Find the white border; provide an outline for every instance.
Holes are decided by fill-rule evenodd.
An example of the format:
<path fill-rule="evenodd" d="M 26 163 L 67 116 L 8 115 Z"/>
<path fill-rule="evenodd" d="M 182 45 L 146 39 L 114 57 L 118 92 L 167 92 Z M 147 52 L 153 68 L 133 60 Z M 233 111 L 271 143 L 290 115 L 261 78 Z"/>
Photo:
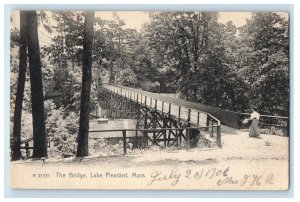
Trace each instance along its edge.
<path fill-rule="evenodd" d="M 295 90 L 299 85 L 299 81 L 297 77 L 299 77 L 299 42 L 299 29 L 295 26 L 294 33 L 294 64 L 293 75 L 290 75 L 293 81 L 294 91 L 290 92 L 293 94 L 294 101 L 291 100 L 291 104 L 294 103 L 293 107 L 294 115 L 294 123 L 290 124 L 294 126 L 294 179 L 295 179 L 294 184 L 294 199 L 285 199 L 295 201 L 299 199 L 299 191 L 298 192 L 295 190 L 299 190 L 299 181 L 300 177 L 298 172 L 299 170 L 299 137 L 298 130 L 299 132 L 298 116 L 299 108 L 296 104 L 299 100 L 299 93 Z M 201 2 L 194 0 L 186 0 L 176 1 L 174 0 L 170 3 L 175 4 L 243 4 L 294 4 L 294 25 L 298 25 L 299 25 L 299 6 L 299 1 L 295 0 L 255 0 L 249 1 L 229 0 L 225 2 L 221 0 L 202 0 Z M 0 97 L 1 95 L 0 104 L 0 127 L 2 132 L 0 136 L 1 136 L 1 163 L 0 165 L 4 165 L 3 158 L 4 155 L 3 150 L 4 118 L 3 114 L 4 110 L 4 67 L 4 50 L 2 45 L 0 56 L 2 65 L 0 69 Z M 82 4 L 80 3 L 89 4 L 140 4 L 140 1 L 134 0 L 127 0 L 126 2 L 119 0 L 107 0 L 103 1 L 91 0 L 86 0 L 82 1 L 76 0 L 69 1 L 63 2 L 65 4 Z M 32 0 L 28 0 L 25 2 L 21 0 L 2 0 L 1 3 L 2 3 L 0 13 L 4 16 L 4 4 L 33 4 L 37 3 L 42 4 L 62 4 L 61 0 L 44 0 L 39 2 Z M 144 0 L 142 4 L 165 4 L 171 1 L 165 0 Z M 4 176 L 3 166 L 1 166 L 0 171 L 0 179 L 5 179 Z M 3 180 L 1 180 L 1 188 L 0 193 L 2 197 L 4 196 L 3 191 L 4 183 L 3 185 Z M 1 36 L 1 44 L 4 44 L 4 32 L 0 32 Z M 0 20 L 1 28 L 4 28 L 4 20 Z M 245 201 L 251 201 L 257 199 L 248 199 Z M 232 201 L 232 199 L 225 199 L 225 201 Z M 271 199 L 272 201 L 278 201 L 275 199 Z M 152 202 L 155 199 L 151 199 Z M 283 199 L 277 199 L 281 201 Z M 114 196 L 113 192 L 111 195 Z M 265 201 L 267 199 L 262 199 Z"/>

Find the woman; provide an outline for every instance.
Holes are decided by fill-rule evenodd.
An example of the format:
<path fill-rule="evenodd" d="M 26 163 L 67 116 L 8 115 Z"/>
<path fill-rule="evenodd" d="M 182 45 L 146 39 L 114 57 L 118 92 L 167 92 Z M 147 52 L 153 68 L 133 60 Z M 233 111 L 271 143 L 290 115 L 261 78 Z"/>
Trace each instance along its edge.
<path fill-rule="evenodd" d="M 251 124 L 249 132 L 249 137 L 260 137 L 260 133 L 258 125 L 260 117 L 260 115 L 256 110 L 258 109 L 254 108 L 253 107 L 252 111 L 249 121 L 251 121 Z"/>

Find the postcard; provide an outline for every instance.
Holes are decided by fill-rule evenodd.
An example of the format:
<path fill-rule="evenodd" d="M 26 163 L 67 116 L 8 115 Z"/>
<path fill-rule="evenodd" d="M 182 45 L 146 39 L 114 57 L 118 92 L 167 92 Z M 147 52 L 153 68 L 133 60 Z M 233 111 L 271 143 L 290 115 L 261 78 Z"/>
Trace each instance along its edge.
<path fill-rule="evenodd" d="M 14 189 L 91 189 L 114 190 L 289 190 L 290 143 L 289 122 L 289 14 L 285 12 L 230 12 L 192 11 L 101 11 L 12 10 L 10 22 L 10 169 L 10 186 Z"/>

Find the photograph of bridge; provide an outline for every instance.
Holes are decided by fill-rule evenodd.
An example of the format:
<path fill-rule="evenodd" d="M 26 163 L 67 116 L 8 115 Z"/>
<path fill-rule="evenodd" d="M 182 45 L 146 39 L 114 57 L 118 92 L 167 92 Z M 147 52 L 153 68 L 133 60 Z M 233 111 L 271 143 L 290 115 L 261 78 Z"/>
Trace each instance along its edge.
<path fill-rule="evenodd" d="M 61 11 L 50 10 L 25 11 L 11 11 L 10 44 L 10 150 L 11 187 L 19 189 L 98 189 L 203 190 L 287 190 L 289 186 L 289 96 L 290 92 L 289 81 L 290 62 L 289 49 L 289 12 L 221 12 L 187 11 L 160 12 L 150 11 Z"/>

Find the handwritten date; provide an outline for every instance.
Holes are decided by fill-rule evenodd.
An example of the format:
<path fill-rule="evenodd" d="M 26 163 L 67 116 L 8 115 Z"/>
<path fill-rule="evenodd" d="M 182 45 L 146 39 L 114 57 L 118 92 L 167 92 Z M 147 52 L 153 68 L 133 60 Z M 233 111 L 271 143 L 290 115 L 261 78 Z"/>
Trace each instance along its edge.
<path fill-rule="evenodd" d="M 171 171 L 170 173 L 166 174 L 161 171 L 154 171 L 151 175 L 151 179 L 148 183 L 147 186 L 149 186 L 153 184 L 154 183 L 162 181 L 169 181 L 171 185 L 171 186 L 175 186 L 180 180 L 182 178 L 197 180 L 204 179 L 211 179 L 215 177 L 221 176 L 225 177 L 227 176 L 229 171 L 229 167 L 223 170 L 223 169 L 212 168 L 210 169 L 202 169 L 195 171 L 190 170 L 192 169 L 187 169 L 183 172 L 178 172 L 178 167 L 174 167 Z"/>
<path fill-rule="evenodd" d="M 257 186 L 270 184 L 274 184 L 274 176 L 272 173 L 267 175 L 247 174 L 240 178 L 234 178 L 230 172 L 230 167 L 223 169 L 216 168 L 191 170 L 193 169 L 178 170 L 178 167 L 175 167 L 169 171 L 171 172 L 165 172 L 156 170 L 151 174 L 151 178 L 147 185 L 150 186 L 156 183 L 163 182 L 170 183 L 171 186 L 176 186 L 182 179 L 189 180 L 198 180 L 196 181 L 205 180 L 203 181 L 210 180 L 214 180 L 218 186 L 226 185 L 249 186 Z"/>

